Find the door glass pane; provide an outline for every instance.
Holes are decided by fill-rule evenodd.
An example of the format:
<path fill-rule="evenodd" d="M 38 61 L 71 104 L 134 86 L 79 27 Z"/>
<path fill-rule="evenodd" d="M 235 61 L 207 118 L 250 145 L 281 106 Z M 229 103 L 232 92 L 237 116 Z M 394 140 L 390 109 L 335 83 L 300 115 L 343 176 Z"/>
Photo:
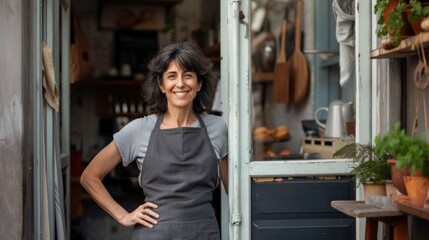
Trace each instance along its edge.
<path fill-rule="evenodd" d="M 336 36 L 337 23 L 345 18 L 347 14 L 353 17 L 354 1 L 343 1 L 348 3 L 338 6 L 329 0 L 301 1 L 302 5 L 297 4 L 297 0 L 273 1 L 254 0 L 252 4 L 253 13 L 251 25 L 252 35 L 251 51 L 252 55 L 252 95 L 253 103 L 252 107 L 253 160 L 323 159 L 332 158 L 332 154 L 343 145 L 354 141 L 354 115 L 355 82 L 353 69 L 354 63 L 354 48 L 340 48 L 347 50 L 350 57 L 342 61 L 351 69 L 340 74 L 339 56 L 340 46 Z M 350 23 L 340 26 L 345 29 L 349 28 L 348 44 L 354 45 L 354 24 Z M 283 38 L 281 32 L 283 24 L 285 24 Z M 284 57 L 279 53 L 284 52 Z"/>

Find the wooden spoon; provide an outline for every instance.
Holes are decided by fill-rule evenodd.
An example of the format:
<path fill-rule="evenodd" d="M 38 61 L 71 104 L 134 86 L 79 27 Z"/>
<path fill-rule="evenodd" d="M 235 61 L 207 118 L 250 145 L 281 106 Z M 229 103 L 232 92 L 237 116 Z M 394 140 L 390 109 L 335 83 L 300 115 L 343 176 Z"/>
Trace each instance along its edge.
<path fill-rule="evenodd" d="M 279 51 L 279 55 L 274 68 L 273 96 L 273 101 L 281 103 L 288 103 L 290 100 L 289 91 L 290 93 L 289 82 L 289 68 L 287 60 L 286 62 L 285 50 L 286 32 L 287 24 L 286 20 L 283 20 L 281 30 L 281 47 Z"/>
<path fill-rule="evenodd" d="M 301 26 L 302 4 L 302 0 L 297 0 L 296 20 L 295 21 L 296 25 L 295 30 L 296 30 L 295 35 L 295 45 L 294 52 L 290 59 L 290 67 L 291 89 L 291 102 L 298 103 L 302 101 L 306 95 L 308 90 L 308 70 L 307 61 L 305 56 L 301 50 Z"/>

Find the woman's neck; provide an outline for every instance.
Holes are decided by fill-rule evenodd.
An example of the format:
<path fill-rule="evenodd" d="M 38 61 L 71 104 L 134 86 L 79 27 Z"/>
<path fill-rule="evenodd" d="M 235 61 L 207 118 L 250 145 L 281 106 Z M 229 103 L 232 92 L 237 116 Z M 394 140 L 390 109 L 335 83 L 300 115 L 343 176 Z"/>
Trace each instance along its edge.
<path fill-rule="evenodd" d="M 164 128 L 169 128 L 186 127 L 190 126 L 196 121 L 197 117 L 196 113 L 191 109 L 186 111 L 179 110 L 181 111 L 168 110 L 164 115 L 164 119 L 161 127 Z"/>

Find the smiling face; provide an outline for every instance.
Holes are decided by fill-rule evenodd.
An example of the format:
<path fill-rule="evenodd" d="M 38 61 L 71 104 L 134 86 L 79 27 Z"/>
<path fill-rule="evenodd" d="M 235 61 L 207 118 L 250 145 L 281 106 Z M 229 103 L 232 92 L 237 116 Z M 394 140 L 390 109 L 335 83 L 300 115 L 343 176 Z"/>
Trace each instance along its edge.
<path fill-rule="evenodd" d="M 171 61 L 167 69 L 163 74 L 162 84 L 160 86 L 161 91 L 165 94 L 168 104 L 168 109 L 176 108 L 181 109 L 192 109 L 192 105 L 193 101 L 197 95 L 197 93 L 201 88 L 201 83 L 198 83 L 198 81 L 196 73 L 184 70 L 180 66 L 176 61 Z"/>

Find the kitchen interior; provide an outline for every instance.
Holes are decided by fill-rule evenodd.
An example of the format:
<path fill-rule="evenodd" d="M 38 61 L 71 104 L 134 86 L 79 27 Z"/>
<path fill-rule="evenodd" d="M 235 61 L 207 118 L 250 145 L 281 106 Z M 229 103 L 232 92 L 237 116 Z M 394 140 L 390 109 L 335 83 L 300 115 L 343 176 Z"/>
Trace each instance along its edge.
<path fill-rule="evenodd" d="M 353 16 L 354 1 L 335 1 L 346 3 L 335 7 L 332 0 L 255 0 L 251 2 L 252 16 L 249 26 L 251 32 L 252 96 L 252 161 L 271 161 L 321 159 L 331 159 L 336 149 L 355 140 L 355 108 L 354 49 L 354 26 L 349 24 L 350 34 L 345 43 L 338 43 L 336 33 L 337 21 L 342 17 L 338 8 Z M 221 62 L 220 49 L 220 1 L 188 0 L 109 0 L 105 1 L 89 0 L 75 0 L 75 11 L 81 31 L 87 43 L 91 72 L 84 80 L 71 84 L 70 92 L 71 152 L 72 174 L 71 191 L 71 239 L 129 239 L 132 230 L 121 226 L 94 203 L 80 187 L 78 181 L 81 169 L 90 162 L 93 156 L 112 140 L 112 135 L 132 119 L 149 114 L 141 97 L 141 83 L 144 79 L 145 65 L 159 49 L 174 40 L 190 40 L 199 45 L 219 70 Z M 298 177 L 281 177 L 258 177 L 252 179 L 252 239 L 279 239 L 286 234 L 302 239 L 312 239 L 323 231 L 328 239 L 355 239 L 355 220 L 329 207 L 330 200 L 356 199 L 355 184 L 352 176 Z M 119 166 L 105 180 L 108 190 L 129 211 L 145 200 L 137 181 L 138 169 L 133 165 L 126 168 Z M 216 212 L 220 214 L 220 189 L 215 194 L 213 205 Z M 209 113 L 221 115 L 222 111 L 217 98 Z M 339 61 L 346 62 L 349 69 L 340 69 Z M 306 236 L 299 233 L 302 228 L 310 229 Z M 279 67 L 288 79 L 278 77 Z M 348 58 L 340 57 L 340 51 L 347 54 Z M 282 202 L 273 200 L 273 195 Z"/>

